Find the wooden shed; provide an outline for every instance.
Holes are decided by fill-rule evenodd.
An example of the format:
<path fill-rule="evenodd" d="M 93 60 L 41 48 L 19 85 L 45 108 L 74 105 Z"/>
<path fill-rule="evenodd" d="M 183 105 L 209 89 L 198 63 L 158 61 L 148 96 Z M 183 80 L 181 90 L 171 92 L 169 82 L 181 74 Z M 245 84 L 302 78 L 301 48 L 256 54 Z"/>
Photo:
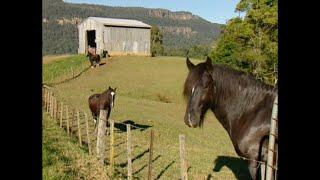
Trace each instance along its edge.
<path fill-rule="evenodd" d="M 87 53 L 89 47 L 95 48 L 97 54 L 101 54 L 103 50 L 108 51 L 109 55 L 137 55 L 150 56 L 151 27 L 151 26 L 140 21 L 135 20 L 123 19 L 106 18 L 96 17 L 88 17 L 81 22 L 78 26 L 79 38 L 79 44 L 78 53 L 83 54 Z"/>

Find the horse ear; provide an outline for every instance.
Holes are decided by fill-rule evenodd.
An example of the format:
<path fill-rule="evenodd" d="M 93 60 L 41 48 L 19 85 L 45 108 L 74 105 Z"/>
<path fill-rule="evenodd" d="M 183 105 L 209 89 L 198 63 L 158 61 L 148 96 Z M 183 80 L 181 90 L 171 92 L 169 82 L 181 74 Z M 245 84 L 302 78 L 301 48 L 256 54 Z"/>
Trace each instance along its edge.
<path fill-rule="evenodd" d="M 212 67 L 212 61 L 210 57 L 208 55 L 205 63 L 207 65 L 205 66 L 209 69 L 212 69 L 213 65 Z"/>
<path fill-rule="evenodd" d="M 114 92 L 116 92 L 116 89 L 118 88 L 114 88 Z"/>
<path fill-rule="evenodd" d="M 109 89 L 111 89 L 110 85 L 108 88 Z"/>
<path fill-rule="evenodd" d="M 195 65 L 190 61 L 188 57 L 187 56 L 186 62 L 188 69 L 191 70 Z"/>

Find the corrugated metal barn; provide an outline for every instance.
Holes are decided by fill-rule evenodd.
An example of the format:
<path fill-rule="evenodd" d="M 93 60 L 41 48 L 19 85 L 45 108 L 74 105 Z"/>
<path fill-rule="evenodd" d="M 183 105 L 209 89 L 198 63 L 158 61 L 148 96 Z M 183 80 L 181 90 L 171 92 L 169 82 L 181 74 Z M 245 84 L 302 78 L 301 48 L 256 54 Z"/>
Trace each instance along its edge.
<path fill-rule="evenodd" d="M 78 53 L 81 54 L 87 53 L 89 47 L 95 48 L 97 54 L 101 54 L 103 50 L 107 50 L 109 55 L 139 55 L 150 56 L 150 46 L 151 30 L 151 26 L 140 21 L 135 20 L 123 19 L 104 18 L 98 17 L 87 17 L 83 22 L 78 25 L 79 39 L 79 44 Z"/>

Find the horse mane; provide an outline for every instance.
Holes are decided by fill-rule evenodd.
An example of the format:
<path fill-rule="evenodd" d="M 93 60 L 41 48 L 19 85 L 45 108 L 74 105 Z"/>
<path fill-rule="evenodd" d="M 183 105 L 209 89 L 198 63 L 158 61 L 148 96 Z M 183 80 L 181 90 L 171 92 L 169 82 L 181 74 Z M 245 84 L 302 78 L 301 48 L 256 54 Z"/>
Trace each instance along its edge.
<path fill-rule="evenodd" d="M 220 85 L 223 87 L 228 86 L 231 88 L 239 88 L 240 85 L 242 89 L 243 88 L 250 88 L 257 91 L 268 93 L 276 93 L 277 85 L 276 87 L 265 83 L 260 80 L 254 78 L 252 74 L 248 74 L 248 73 L 231 68 L 224 65 L 216 64 L 214 64 L 213 67 L 212 75 L 216 82 L 220 82 L 219 86 Z"/>
<path fill-rule="evenodd" d="M 219 103 L 220 101 L 227 100 L 231 101 L 233 99 L 229 97 L 236 97 L 242 102 L 238 102 L 241 104 L 239 110 L 241 109 L 243 110 L 250 106 L 251 104 L 263 99 L 266 95 L 274 97 L 278 92 L 278 88 L 267 84 L 261 81 L 256 79 L 250 74 L 219 64 L 213 64 L 211 69 L 206 68 L 206 63 L 200 63 L 192 69 L 185 82 L 184 86 L 183 95 L 185 98 L 189 97 L 193 85 L 200 81 L 202 74 L 206 71 L 211 74 L 214 81 L 216 90 L 214 94 L 215 104 Z"/>

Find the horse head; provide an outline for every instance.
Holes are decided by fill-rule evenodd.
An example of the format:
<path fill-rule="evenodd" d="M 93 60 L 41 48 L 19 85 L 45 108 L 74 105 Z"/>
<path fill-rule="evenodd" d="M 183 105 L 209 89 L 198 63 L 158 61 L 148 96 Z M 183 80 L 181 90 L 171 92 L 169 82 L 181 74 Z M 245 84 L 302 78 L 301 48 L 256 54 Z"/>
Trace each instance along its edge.
<path fill-rule="evenodd" d="M 187 101 L 187 106 L 184 118 L 185 124 L 189 126 L 189 127 L 193 127 L 202 126 L 204 116 L 207 111 L 212 103 L 213 98 L 214 82 L 212 78 L 212 72 L 213 68 L 211 59 L 208 56 L 206 62 L 201 63 L 195 66 L 190 60 L 187 56 L 186 62 L 189 72 L 186 80 L 184 86 L 184 91 L 183 93 Z"/>

